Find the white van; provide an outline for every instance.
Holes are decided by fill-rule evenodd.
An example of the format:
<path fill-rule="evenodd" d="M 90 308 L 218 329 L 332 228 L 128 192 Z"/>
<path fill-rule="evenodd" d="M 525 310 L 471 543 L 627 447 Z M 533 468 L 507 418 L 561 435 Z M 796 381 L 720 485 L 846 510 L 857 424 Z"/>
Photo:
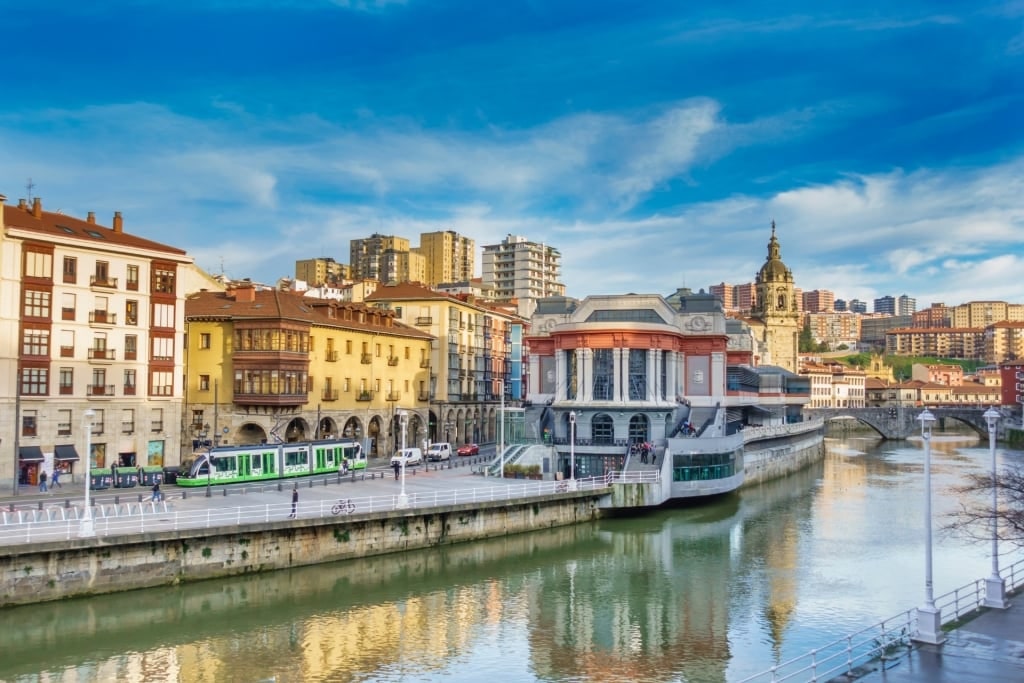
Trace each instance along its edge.
<path fill-rule="evenodd" d="M 407 448 L 397 450 L 391 459 L 390 463 L 393 467 L 395 464 L 409 466 L 422 464 L 423 460 L 422 452 L 420 448 Z"/>
<path fill-rule="evenodd" d="M 435 461 L 450 460 L 452 453 L 451 443 L 443 442 L 431 444 L 427 452 L 427 459 L 431 461 Z"/>

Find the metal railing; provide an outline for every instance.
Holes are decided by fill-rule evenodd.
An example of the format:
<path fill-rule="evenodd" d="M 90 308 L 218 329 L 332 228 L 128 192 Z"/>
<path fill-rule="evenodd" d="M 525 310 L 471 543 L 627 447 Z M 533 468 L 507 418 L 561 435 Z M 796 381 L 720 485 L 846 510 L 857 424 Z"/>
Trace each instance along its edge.
<path fill-rule="evenodd" d="M 897 659 L 910 652 L 912 637 L 918 633 L 917 607 L 848 635 L 774 666 L 767 670 L 742 679 L 737 683 L 770 683 L 827 681 L 842 675 L 853 674 L 853 670 L 870 662 Z M 984 602 L 985 582 L 984 577 L 935 598 L 935 606 L 942 611 L 942 626 L 947 626 L 981 610 Z M 1001 571 L 1008 593 L 1024 586 L 1024 558 Z"/>
<path fill-rule="evenodd" d="M 639 483 L 646 479 L 617 473 L 606 476 L 577 479 L 571 487 L 566 481 L 534 480 L 428 492 L 407 492 L 408 508 L 399 507 L 399 494 L 332 498 L 313 501 L 300 501 L 296 506 L 296 517 L 303 519 L 327 518 L 340 514 L 334 510 L 340 499 L 346 515 L 419 509 L 556 495 L 576 491 L 600 491 L 618 482 Z M 208 528 L 288 520 L 292 512 L 292 504 L 287 501 L 258 505 L 227 507 L 212 507 L 202 510 L 175 511 L 166 496 L 159 503 L 146 500 L 127 503 L 106 503 L 92 506 L 95 532 L 99 536 L 127 535 L 195 528 Z M 83 511 L 81 506 L 53 506 L 40 509 L 0 510 L 0 545 L 69 540 L 78 537 Z M 282 480 L 280 484 L 246 488 L 249 493 L 281 492 L 288 496 L 291 482 Z M 336 481 L 334 476 L 319 480 L 309 479 L 302 481 L 301 490 L 325 486 Z M 227 496 L 231 489 L 220 488 L 218 495 Z M 336 482 L 349 481 L 349 477 L 338 476 Z"/>

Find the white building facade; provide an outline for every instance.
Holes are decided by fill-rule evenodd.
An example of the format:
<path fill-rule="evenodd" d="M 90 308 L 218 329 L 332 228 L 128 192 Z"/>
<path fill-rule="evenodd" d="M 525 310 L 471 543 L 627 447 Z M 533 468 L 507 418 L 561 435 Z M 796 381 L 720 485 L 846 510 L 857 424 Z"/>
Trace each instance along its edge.
<path fill-rule="evenodd" d="M 500 244 L 483 246 L 482 269 L 482 278 L 484 282 L 494 287 L 496 301 L 518 301 L 518 314 L 529 318 L 533 313 L 538 299 L 549 297 L 565 296 L 565 286 L 560 280 L 561 253 L 549 245 L 529 241 L 524 237 L 509 234 Z"/>

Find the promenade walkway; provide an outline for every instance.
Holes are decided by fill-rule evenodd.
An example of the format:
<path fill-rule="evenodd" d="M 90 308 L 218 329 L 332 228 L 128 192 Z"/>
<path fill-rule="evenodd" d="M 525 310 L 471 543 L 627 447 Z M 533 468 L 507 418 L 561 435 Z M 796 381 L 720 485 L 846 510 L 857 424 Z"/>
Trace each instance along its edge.
<path fill-rule="evenodd" d="M 906 656 L 896 660 L 873 665 L 875 669 L 855 678 L 844 676 L 834 679 L 834 683 L 844 683 L 855 680 L 861 683 L 1024 683 L 1024 594 L 1018 593 L 1008 609 L 989 609 L 948 634 L 947 641 L 940 645 L 915 644 Z"/>

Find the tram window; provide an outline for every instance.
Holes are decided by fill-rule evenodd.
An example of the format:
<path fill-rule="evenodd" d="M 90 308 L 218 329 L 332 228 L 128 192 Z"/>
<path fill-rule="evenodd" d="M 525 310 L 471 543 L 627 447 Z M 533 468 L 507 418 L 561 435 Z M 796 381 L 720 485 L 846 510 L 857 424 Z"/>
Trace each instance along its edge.
<path fill-rule="evenodd" d="M 233 455 L 229 457 L 219 457 L 214 460 L 215 468 L 217 472 L 226 472 L 233 471 L 237 468 L 236 459 Z"/>

